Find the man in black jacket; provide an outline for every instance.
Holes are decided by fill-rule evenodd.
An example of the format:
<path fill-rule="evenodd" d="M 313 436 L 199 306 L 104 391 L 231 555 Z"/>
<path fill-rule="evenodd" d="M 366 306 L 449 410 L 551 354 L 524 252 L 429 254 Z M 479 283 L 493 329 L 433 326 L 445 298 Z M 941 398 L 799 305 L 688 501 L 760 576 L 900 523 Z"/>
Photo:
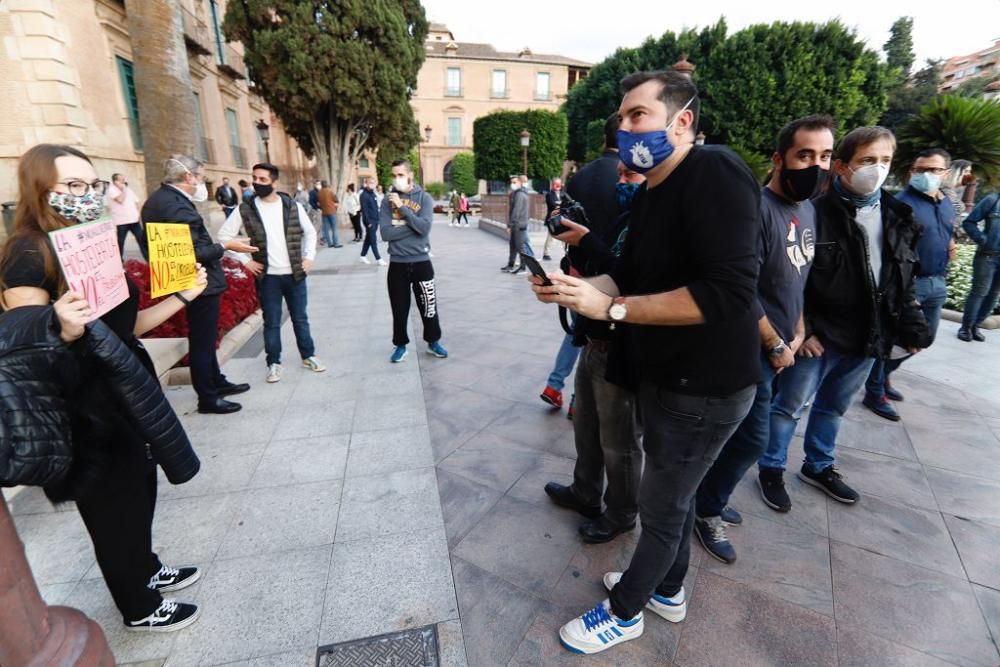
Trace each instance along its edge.
<path fill-rule="evenodd" d="M 579 170 L 567 184 L 566 193 L 573 199 L 583 204 L 590 224 L 588 229 L 598 235 L 603 235 L 619 216 L 620 212 L 616 191 L 619 159 L 617 139 L 618 125 L 617 112 L 607 118 L 604 127 L 604 150 L 599 158 L 590 162 Z M 569 253 L 572 258 L 574 252 L 572 248 Z"/>
<path fill-rule="evenodd" d="M 204 413 L 229 413 L 239 411 L 242 406 L 223 397 L 249 391 L 249 384 L 235 384 L 228 381 L 219 368 L 216 351 L 220 302 L 220 295 L 228 288 L 221 260 L 225 250 L 241 253 L 254 253 L 258 249 L 247 244 L 245 238 L 233 240 L 224 245 L 213 241 L 194 203 L 207 200 L 203 163 L 189 156 L 176 154 L 166 160 L 162 185 L 145 202 L 141 214 L 144 223 L 165 222 L 189 224 L 197 262 L 206 268 L 208 276 L 208 286 L 200 296 L 188 305 L 187 316 L 189 327 L 189 361 L 193 386 L 198 396 L 198 411 Z"/>
<path fill-rule="evenodd" d="M 841 503 L 854 504 L 859 497 L 834 468 L 834 449 L 842 417 L 867 377 L 876 358 L 888 358 L 898 345 L 912 353 L 928 345 L 928 329 L 923 313 L 913 295 L 914 269 L 919 260 L 916 249 L 921 227 L 915 222 L 911 208 L 880 188 L 889 172 L 896 145 L 894 134 L 882 127 L 862 127 L 849 132 L 841 141 L 833 167 L 834 177 L 830 190 L 815 200 L 817 232 L 813 265 L 806 284 L 804 310 L 805 338 L 794 364 L 781 375 L 771 409 L 769 446 L 758 462 L 760 491 L 767 506 L 787 513 L 792 506 L 782 480 L 789 445 L 805 404 L 814 396 L 805 435 L 805 458 L 798 477 Z"/>
<path fill-rule="evenodd" d="M 227 220 L 233 211 L 239 203 L 240 199 L 235 190 L 229 183 L 228 177 L 223 177 L 221 186 L 216 191 L 215 200 L 223 209 L 224 216 Z"/>
<path fill-rule="evenodd" d="M 528 179 L 526 175 L 512 177 L 510 184 L 511 190 L 508 223 L 509 245 L 509 259 L 507 264 L 501 267 L 501 271 L 515 274 L 525 271 L 526 267 L 522 264 L 515 269 L 515 263 L 518 259 L 518 252 L 534 257 L 528 234 L 528 229 L 530 218 L 530 198 L 526 188 Z"/>

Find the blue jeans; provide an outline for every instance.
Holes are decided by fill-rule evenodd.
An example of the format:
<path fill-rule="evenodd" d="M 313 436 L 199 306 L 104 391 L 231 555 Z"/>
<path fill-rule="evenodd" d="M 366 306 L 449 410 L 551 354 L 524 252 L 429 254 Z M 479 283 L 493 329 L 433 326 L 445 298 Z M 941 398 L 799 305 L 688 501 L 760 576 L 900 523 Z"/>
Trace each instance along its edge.
<path fill-rule="evenodd" d="M 946 280 L 944 276 L 926 276 L 914 278 L 914 291 L 928 324 L 931 339 L 932 343 L 939 327 L 943 306 L 947 298 L 947 291 Z M 896 359 L 880 359 L 875 361 L 865 385 L 867 393 L 875 397 L 882 397 L 885 393 L 885 383 L 891 373 L 897 369 L 907 357 Z"/>
<path fill-rule="evenodd" d="M 322 215 L 322 234 L 324 242 L 329 246 L 332 247 L 340 245 L 337 228 L 336 219 L 336 214 L 330 215 Z"/>
<path fill-rule="evenodd" d="M 813 401 L 805 436 L 805 468 L 812 472 L 818 472 L 834 463 L 833 452 L 839 427 L 853 397 L 871 371 L 874 359 L 847 355 L 828 349 L 818 358 L 796 357 L 795 365 L 783 371 L 778 378 L 777 389 L 770 412 L 770 435 L 767 449 L 758 461 L 759 468 L 785 469 L 786 465 L 788 448 L 805 405 L 813 397 Z"/>
<path fill-rule="evenodd" d="M 974 256 L 972 284 L 964 309 L 962 327 L 976 326 L 992 313 L 1000 296 L 1000 252 L 988 253 L 980 249 Z"/>
<path fill-rule="evenodd" d="M 547 381 L 548 386 L 560 392 L 565 386 L 565 380 L 572 372 L 580 353 L 581 348 L 573 345 L 573 335 L 565 335 L 557 354 L 554 367 Z M 574 328 L 576 325 L 576 312 L 570 311 L 571 318 Z"/>
<path fill-rule="evenodd" d="M 287 305 L 301 359 L 306 359 L 314 355 L 315 351 L 307 317 L 307 280 L 296 281 L 292 275 L 264 275 L 257 282 L 257 290 L 262 309 L 265 348 L 267 364 L 281 364 L 281 341 L 282 299 Z"/>
<path fill-rule="evenodd" d="M 762 380 L 756 385 L 756 393 L 749 412 L 726 443 L 699 486 L 696 497 L 696 512 L 699 517 L 717 517 L 728 503 L 730 496 L 746 472 L 768 447 L 770 428 L 770 416 L 772 397 L 772 384 L 775 373 L 766 354 L 761 354 Z"/>

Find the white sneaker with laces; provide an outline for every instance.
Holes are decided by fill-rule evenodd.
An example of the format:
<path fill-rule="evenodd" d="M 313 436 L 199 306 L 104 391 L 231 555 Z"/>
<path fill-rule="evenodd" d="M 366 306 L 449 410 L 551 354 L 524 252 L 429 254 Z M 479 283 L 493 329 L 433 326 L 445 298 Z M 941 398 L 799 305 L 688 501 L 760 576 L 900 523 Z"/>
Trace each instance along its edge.
<path fill-rule="evenodd" d="M 266 378 L 266 382 L 271 383 L 275 383 L 281 380 L 281 364 L 271 364 L 268 366 L 268 370 Z"/>
<path fill-rule="evenodd" d="M 626 621 L 618 618 L 611 612 L 608 600 L 603 600 L 592 609 L 561 627 L 559 632 L 560 640 L 563 646 L 572 652 L 584 654 L 592 654 L 604 651 L 616 645 L 641 636 L 644 628 L 642 612 L 638 613 L 633 619 Z"/>
<path fill-rule="evenodd" d="M 360 262 L 364 264 L 370 264 L 372 263 L 370 259 L 366 256 L 361 256 L 360 258 Z"/>
<path fill-rule="evenodd" d="M 328 369 L 317 356 L 313 356 L 302 360 L 302 365 L 307 368 L 315 372 L 322 372 Z"/>
<path fill-rule="evenodd" d="M 683 587 L 678 594 L 669 598 L 654 593 L 647 603 L 646 608 L 672 623 L 678 623 L 684 620 L 686 613 L 687 601 Z M 603 578 L 604 587 L 609 591 L 621 580 L 622 572 L 607 572 Z"/>
<path fill-rule="evenodd" d="M 383 259 L 379 258 L 381 259 L 377 260 L 377 264 L 380 266 L 387 266 L 388 263 Z"/>

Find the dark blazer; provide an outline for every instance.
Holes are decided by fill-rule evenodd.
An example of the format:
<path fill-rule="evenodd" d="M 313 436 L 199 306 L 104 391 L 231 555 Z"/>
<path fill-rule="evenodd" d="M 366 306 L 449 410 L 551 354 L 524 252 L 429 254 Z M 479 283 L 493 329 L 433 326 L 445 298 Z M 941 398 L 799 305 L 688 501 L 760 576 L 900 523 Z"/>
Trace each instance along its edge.
<path fill-rule="evenodd" d="M 190 199 L 177 189 L 167 184 L 162 185 L 148 198 L 142 207 L 141 216 L 143 223 L 155 222 L 168 223 L 181 223 L 189 225 L 197 261 L 203 265 L 207 272 L 208 284 L 202 295 L 208 296 L 218 295 L 226 290 L 227 285 L 221 262 L 222 257 L 225 251 L 222 245 L 213 241 L 205 225 L 202 217 Z"/>
<path fill-rule="evenodd" d="M 239 201 L 236 191 L 231 185 L 222 185 L 217 189 L 215 198 L 216 202 L 222 206 L 229 207 L 235 207 Z"/>

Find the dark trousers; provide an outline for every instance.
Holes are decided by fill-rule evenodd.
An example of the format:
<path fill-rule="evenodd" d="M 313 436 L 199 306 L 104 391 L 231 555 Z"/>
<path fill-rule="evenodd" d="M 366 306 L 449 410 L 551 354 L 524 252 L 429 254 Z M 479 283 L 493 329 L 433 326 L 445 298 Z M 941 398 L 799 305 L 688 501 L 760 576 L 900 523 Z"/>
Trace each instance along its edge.
<path fill-rule="evenodd" d="M 698 489 L 696 497 L 697 517 L 718 517 L 728 502 L 732 493 L 747 471 L 765 451 L 769 442 L 772 387 L 775 374 L 767 356 L 762 354 L 761 365 L 763 379 L 758 383 L 750 410 L 730 439 L 726 442 L 711 468 L 707 472 Z"/>
<path fill-rule="evenodd" d="M 607 348 L 605 342 L 589 342 L 581 352 L 576 372 L 573 426 L 577 456 L 574 472 L 573 491 L 580 500 L 589 506 L 599 506 L 603 495 L 607 518 L 616 525 L 632 525 L 639 511 L 638 500 L 643 455 L 639 445 L 639 431 L 636 419 L 634 394 L 606 380 L 607 362 Z M 605 471 L 607 478 L 606 491 L 604 485 Z"/>
<path fill-rule="evenodd" d="M 157 493 L 157 478 L 155 464 L 147 457 L 145 444 L 132 433 L 118 433 L 122 441 L 113 446 L 114 451 L 106 475 L 87 496 L 76 500 L 80 515 L 92 539 L 96 559 L 114 601 L 126 622 L 145 618 L 158 608 L 162 601 L 161 594 L 147 587 L 151 577 L 158 572 L 162 564 L 152 549 L 151 533 Z"/>
<path fill-rule="evenodd" d="M 227 220 L 229 217 L 236 208 L 236 206 L 229 206 L 223 205 L 222 208 L 223 208 L 224 216 Z"/>
<path fill-rule="evenodd" d="M 456 221 L 459 225 L 464 218 L 466 226 L 469 224 L 468 215 L 468 211 L 459 211 L 458 216 Z"/>
<path fill-rule="evenodd" d="M 148 261 L 148 248 L 143 227 L 141 221 L 117 226 L 117 237 L 120 254 L 124 256 L 124 246 L 128 233 L 131 232 L 136 240 L 143 258 Z"/>
<path fill-rule="evenodd" d="M 311 336 L 307 313 L 307 287 L 305 278 L 298 282 L 290 275 L 264 275 L 257 280 L 256 286 L 262 310 L 265 348 L 267 364 L 280 364 L 282 351 L 281 338 L 282 302 L 286 302 L 292 323 L 298 349 L 301 359 L 307 359 L 315 354 L 315 347 Z"/>
<path fill-rule="evenodd" d="M 218 397 L 217 388 L 226 382 L 218 363 L 216 349 L 220 303 L 220 295 L 202 295 L 190 303 L 187 309 L 187 317 L 189 325 L 189 361 L 192 383 L 198 397 L 199 404 L 213 403 Z"/>
<path fill-rule="evenodd" d="M 433 267 L 431 261 L 427 261 L 409 263 L 390 261 L 387 278 L 388 291 L 393 317 L 393 345 L 398 346 L 408 345 L 409 341 L 407 327 L 410 305 L 410 294 L 411 288 L 423 322 L 424 340 L 429 343 L 437 342 L 442 337 L 438 313 Z"/>
<path fill-rule="evenodd" d="M 360 212 L 349 216 L 353 227 L 356 241 L 360 241 L 362 238 L 362 229 L 361 216 Z"/>
<path fill-rule="evenodd" d="M 378 224 L 368 225 L 367 224 L 364 242 L 362 248 L 361 255 L 362 257 L 366 256 L 369 249 L 371 249 L 374 257 L 377 260 L 381 259 L 378 247 Z"/>
<path fill-rule="evenodd" d="M 643 446 L 646 456 L 640 487 L 640 514 L 642 532 L 628 568 L 609 596 L 612 610 L 619 618 L 630 619 L 640 612 L 654 592 L 667 597 L 675 596 L 681 589 L 689 564 L 691 535 L 695 514 L 695 494 L 698 486 L 723 446 L 749 411 L 755 392 L 753 385 L 722 398 L 672 393 L 645 382 L 640 387 L 638 396 L 643 425 Z"/>
<path fill-rule="evenodd" d="M 534 258 L 534 255 L 529 240 L 528 231 L 526 227 L 522 229 L 516 226 L 510 227 L 509 249 L 510 247 L 508 266 L 513 267 L 518 260 L 518 253 L 521 252 Z"/>
<path fill-rule="evenodd" d="M 1000 251 L 985 251 L 980 249 L 974 254 L 972 282 L 964 309 L 962 325 L 967 328 L 979 324 L 989 316 L 995 308 L 1000 294 Z"/>

